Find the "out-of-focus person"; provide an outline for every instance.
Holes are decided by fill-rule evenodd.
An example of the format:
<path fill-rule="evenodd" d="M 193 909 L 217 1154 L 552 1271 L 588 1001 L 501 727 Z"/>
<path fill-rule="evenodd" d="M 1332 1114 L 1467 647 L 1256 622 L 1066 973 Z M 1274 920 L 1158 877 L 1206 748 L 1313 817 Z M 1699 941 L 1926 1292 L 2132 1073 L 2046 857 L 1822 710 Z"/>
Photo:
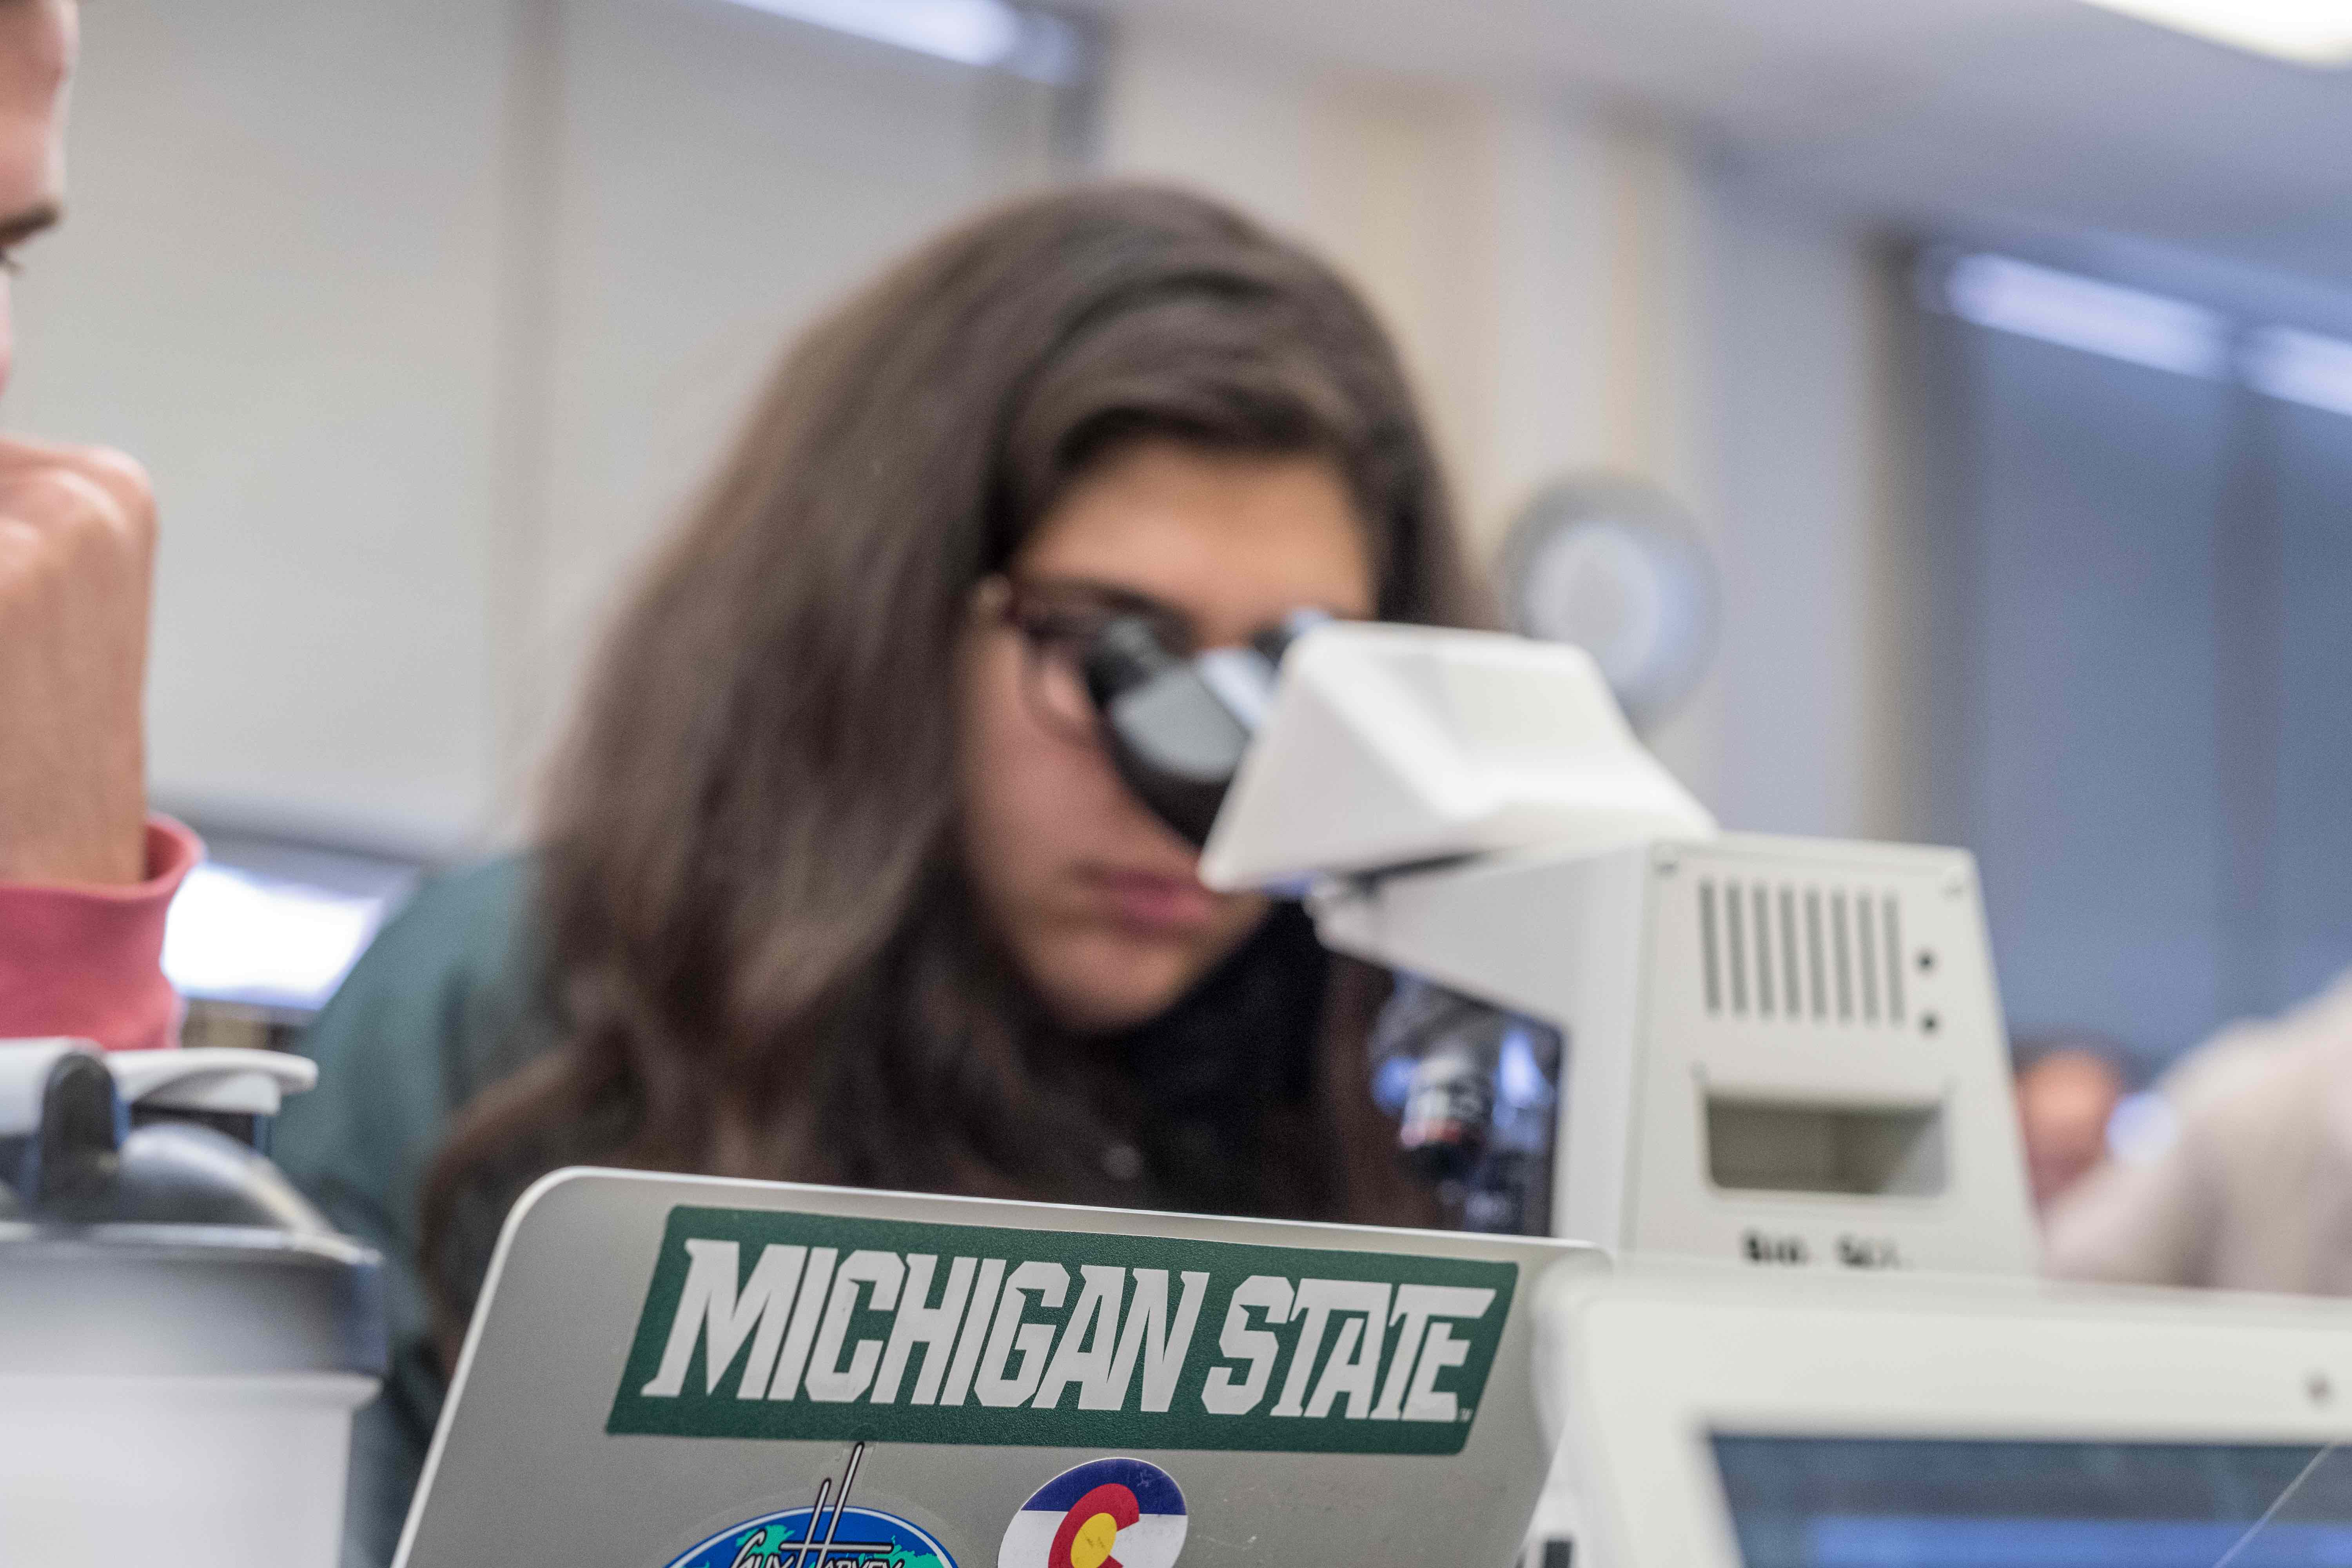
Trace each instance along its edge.
<path fill-rule="evenodd" d="M 200 848 L 185 829 L 145 813 L 142 700 L 156 521 L 150 484 L 139 465 L 122 454 L 0 433 L 0 1038 L 78 1036 L 114 1049 L 171 1045 L 176 1036 L 180 1005 L 159 968 L 165 910 Z M 65 108 L 79 38 L 76 0 L 0 0 L 0 264 L 61 216 Z M 9 265 L 0 266 L 0 387 L 5 387 L 13 351 Z"/>
<path fill-rule="evenodd" d="M 918 251 L 815 325 L 788 355 L 735 449 L 620 619 L 557 775 L 538 854 L 452 877 L 422 893 L 363 957 L 307 1037 L 322 1079 L 278 1125 L 276 1156 L 336 1221 L 387 1255 L 395 1361 L 386 1397 L 360 1426 L 349 1514 L 356 1560 L 382 1559 L 395 1534 L 504 1214 L 534 1177 L 565 1163 L 593 1163 L 1206 1212 L 1433 1224 L 1437 1207 L 1395 1170 L 1393 1131 L 1372 1103 L 1366 1043 L 1388 976 L 1324 953 L 1299 906 L 1203 887 L 1196 852 L 1125 786 L 1104 747 L 1084 665 L 1108 628 L 1139 616 L 1171 651 L 1242 645 L 1302 610 L 1394 621 L 1457 622 L 1473 607 L 1432 448 L 1392 348 L 1368 310 L 1327 266 L 1216 204 L 1169 190 L 1114 185 L 1045 195 L 978 218 Z"/>
<path fill-rule="evenodd" d="M 2160 1081 L 2155 1091 L 2168 1125 L 2136 1141 L 2142 1145 L 2092 1173 L 2050 1210 L 2045 1226 L 2045 1268 L 2063 1278 L 2352 1296 L 2352 973 L 2321 995 L 2277 1019 L 2232 1026 L 2194 1051 Z"/>
<path fill-rule="evenodd" d="M 2066 1034 L 2020 1039 L 2012 1043 L 2014 1097 L 2034 1208 L 2041 1215 L 2106 1158 L 2109 1122 L 2128 1088 L 2116 1046 L 2094 1036 Z"/>

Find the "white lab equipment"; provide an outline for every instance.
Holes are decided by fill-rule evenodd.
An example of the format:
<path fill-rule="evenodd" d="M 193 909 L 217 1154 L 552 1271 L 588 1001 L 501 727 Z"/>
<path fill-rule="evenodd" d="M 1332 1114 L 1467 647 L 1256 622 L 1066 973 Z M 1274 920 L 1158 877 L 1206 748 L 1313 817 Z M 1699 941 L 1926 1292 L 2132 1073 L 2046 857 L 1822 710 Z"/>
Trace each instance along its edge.
<path fill-rule="evenodd" d="M 2058 1563 L 2197 1568 L 2352 1561 L 2352 1450 L 2336 1447 L 2352 1434 L 2352 1306 L 2309 1300 L 2065 1286 L 1988 1276 L 1770 1274 L 1651 1262 L 1579 1280 L 1556 1273 L 1539 1288 L 1538 1404 L 1583 1484 L 1584 1528 L 1572 1561 L 1617 1568 L 1991 1568 Z"/>
<path fill-rule="evenodd" d="M 285 1093 L 310 1086 L 313 1064 L 270 1052 L 216 1049 L 102 1055 L 82 1040 L 0 1041 L 0 1561 L 62 1564 L 153 1559 L 212 1568 L 263 1563 L 326 1568 L 336 1561 L 352 1415 L 375 1394 L 385 1354 L 377 1257 L 332 1231 L 256 1149 Z"/>
<path fill-rule="evenodd" d="M 1202 857 L 1203 879 L 1225 889 L 1309 879 L 1308 901 L 1324 943 L 1551 1026 L 1565 1043 L 1549 1228 L 1621 1254 L 1661 1252 L 1781 1267 L 2031 1270 L 2035 1258 L 2021 1154 L 2008 1094 L 2005 1040 L 1971 858 L 1963 851 L 1719 834 L 1710 816 L 1638 744 L 1590 658 L 1576 648 L 1493 634 L 1334 623 L 1307 632 L 1286 651 L 1271 710 L 1242 763 Z"/>

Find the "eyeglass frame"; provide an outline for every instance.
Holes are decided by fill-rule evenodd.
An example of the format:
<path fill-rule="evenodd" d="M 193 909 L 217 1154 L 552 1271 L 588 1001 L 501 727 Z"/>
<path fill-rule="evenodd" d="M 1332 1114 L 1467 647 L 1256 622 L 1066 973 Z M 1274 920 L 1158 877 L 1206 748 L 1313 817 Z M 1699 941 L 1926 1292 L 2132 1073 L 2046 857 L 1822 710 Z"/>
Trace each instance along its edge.
<path fill-rule="evenodd" d="M 1135 615 L 1151 621 L 1163 647 L 1179 658 L 1191 658 L 1206 650 L 1192 616 L 1181 609 L 1133 589 L 1080 577 L 1025 581 L 1009 573 L 992 573 L 974 590 L 982 615 L 1016 634 L 1023 646 L 1023 699 L 1041 725 L 1067 741 L 1098 745 L 1102 721 L 1088 692 L 1085 667 L 1087 654 L 1112 621 Z M 1093 599 L 1099 610 L 1079 631 L 1066 629 L 1055 636 L 1039 625 L 1039 617 L 1022 614 L 1024 597 L 1056 593 Z M 1044 688 L 1048 667 L 1057 661 L 1079 698 L 1068 711 L 1058 710 Z M 1277 644 L 1290 629 L 1295 615 L 1272 623 L 1235 647 Z"/>

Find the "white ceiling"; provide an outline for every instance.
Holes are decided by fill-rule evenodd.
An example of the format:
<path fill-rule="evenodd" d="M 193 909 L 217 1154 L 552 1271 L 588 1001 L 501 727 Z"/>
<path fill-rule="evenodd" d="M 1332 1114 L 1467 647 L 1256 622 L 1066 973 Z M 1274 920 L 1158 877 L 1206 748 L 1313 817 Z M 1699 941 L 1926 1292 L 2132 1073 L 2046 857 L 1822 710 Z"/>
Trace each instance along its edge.
<path fill-rule="evenodd" d="M 2101 233 L 2158 242 L 2128 270 L 2197 274 L 2199 266 L 2169 247 L 2216 261 L 2200 291 L 2230 293 L 2299 279 L 2352 291 L 2352 71 L 2318 71 L 2244 55 L 2070 0 L 1091 0 L 1099 9 L 1217 32 L 1311 62 L 1409 76 L 1567 88 L 1651 106 L 1694 126 L 1748 175 L 1886 218 L 2042 237 L 2045 248 Z"/>

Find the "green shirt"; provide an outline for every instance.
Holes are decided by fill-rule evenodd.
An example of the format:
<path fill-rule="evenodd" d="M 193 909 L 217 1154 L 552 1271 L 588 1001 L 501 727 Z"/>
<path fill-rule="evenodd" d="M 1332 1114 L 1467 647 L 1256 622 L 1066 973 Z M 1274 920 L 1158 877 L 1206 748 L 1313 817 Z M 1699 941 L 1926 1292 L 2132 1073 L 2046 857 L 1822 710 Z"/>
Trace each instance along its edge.
<path fill-rule="evenodd" d="M 362 1412 L 354 1427 L 342 1568 L 381 1568 L 390 1561 L 446 1393 L 419 1273 L 419 1199 L 425 1175 L 458 1110 L 476 1095 L 558 1044 L 559 1033 L 535 894 L 537 861 L 517 857 L 432 881 L 377 938 L 304 1037 L 300 1049 L 320 1067 L 319 1088 L 290 1100 L 276 1129 L 273 1157 L 338 1227 L 383 1252 L 394 1361 L 383 1396 Z M 1320 1213 L 1324 1206 L 1259 1189 L 1270 1108 L 1297 1118 L 1314 1094 L 1326 960 L 1304 912 L 1285 905 L 1262 931 L 1168 1014 L 1108 1043 L 1142 1116 L 1132 1131 L 1148 1173 L 1132 1190 L 1135 1205 L 1216 1213 Z M 1302 1167 L 1322 1168 L 1319 1139 L 1296 1155 Z"/>
<path fill-rule="evenodd" d="M 299 1048 L 320 1068 L 317 1089 L 289 1100 L 273 1132 L 272 1157 L 339 1228 L 383 1254 L 393 1363 L 383 1394 L 357 1419 L 346 1508 L 344 1568 L 379 1568 L 390 1561 L 446 1391 L 418 1271 L 418 1199 L 425 1173 L 458 1107 L 555 1043 L 532 901 L 535 861 L 515 857 L 435 879 L 383 931 L 305 1036 Z"/>

